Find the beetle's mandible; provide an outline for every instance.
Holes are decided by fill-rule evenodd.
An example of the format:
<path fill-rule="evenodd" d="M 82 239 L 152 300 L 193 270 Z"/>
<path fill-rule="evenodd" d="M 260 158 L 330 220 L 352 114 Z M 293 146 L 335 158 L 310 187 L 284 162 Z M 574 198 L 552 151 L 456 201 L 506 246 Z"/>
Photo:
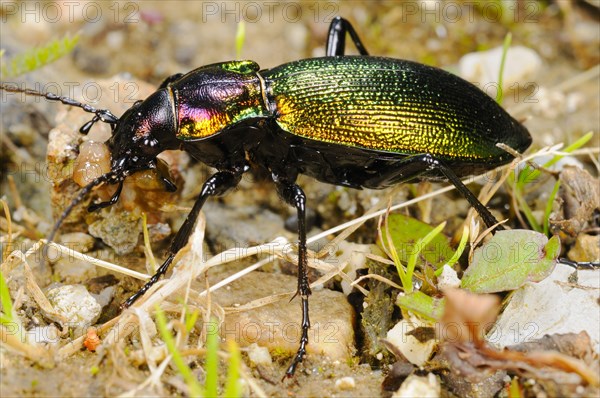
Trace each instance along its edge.
<path fill-rule="evenodd" d="M 85 186 L 57 222 L 52 236 L 71 210 L 97 185 L 117 183 L 118 189 L 109 201 L 92 205 L 90 211 L 118 202 L 124 179 L 138 171 L 157 168 L 157 155 L 166 150 L 179 149 L 217 170 L 204 184 L 194 206 L 173 240 L 167 257 L 154 276 L 123 304 L 129 307 L 167 271 L 176 254 L 187 242 L 202 206 L 209 197 L 224 194 L 238 184 L 252 162 L 268 170 L 280 196 L 298 211 L 298 290 L 302 311 L 302 332 L 298 350 L 286 372 L 291 377 L 305 356 L 310 325 L 308 299 L 311 293 L 307 273 L 306 223 L 306 196 L 295 180 L 300 173 L 324 182 L 354 188 L 382 189 L 402 182 L 434 179 L 449 180 L 477 211 L 487 226 L 498 223 L 488 210 L 460 181 L 460 177 L 479 173 L 510 162 L 514 158 L 496 145 L 502 143 L 521 153 L 532 143 L 528 130 L 475 86 L 443 70 L 404 60 L 370 56 L 350 23 L 339 16 L 330 25 L 325 57 L 299 60 L 266 70 L 251 61 L 233 61 L 204 66 L 188 73 L 171 76 L 148 98 L 135 104 L 120 117 L 65 97 L 16 88 L 2 82 L 1 90 L 27 93 L 81 108 L 95 116 L 79 130 L 86 134 L 95 122 L 102 121 L 111 125 L 113 135 L 108 142 L 111 153 L 111 170 Z M 344 56 L 346 35 L 351 37 L 361 56 Z M 167 190 L 176 187 L 164 177 Z"/>

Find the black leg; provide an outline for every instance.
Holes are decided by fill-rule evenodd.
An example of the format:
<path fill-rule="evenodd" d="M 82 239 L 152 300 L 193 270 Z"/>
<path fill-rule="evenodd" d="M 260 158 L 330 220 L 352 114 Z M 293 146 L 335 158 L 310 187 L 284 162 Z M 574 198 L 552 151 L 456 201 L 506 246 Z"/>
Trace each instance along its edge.
<path fill-rule="evenodd" d="M 352 25 L 345 19 L 338 16 L 332 20 L 329 28 L 328 37 L 326 48 L 326 56 L 343 56 L 345 53 L 345 44 L 346 34 L 349 34 L 353 42 L 360 54 L 365 56 L 369 54 Z"/>
<path fill-rule="evenodd" d="M 498 222 L 490 212 L 462 182 L 454 172 L 441 161 L 435 158 L 430 154 L 420 154 L 404 158 L 394 163 L 390 163 L 390 167 L 397 171 L 394 175 L 386 175 L 383 179 L 379 176 L 375 176 L 367 181 L 366 187 L 389 186 L 395 184 L 420 178 L 425 179 L 429 177 L 438 177 L 442 175 L 454 185 L 461 194 L 478 213 L 489 228 Z M 498 225 L 496 229 L 503 229 L 502 225 Z"/>
<path fill-rule="evenodd" d="M 559 257 L 558 262 L 569 266 L 576 269 L 595 269 L 600 268 L 600 262 L 577 262 L 569 260 L 565 258 Z"/>
<path fill-rule="evenodd" d="M 274 177 L 277 187 L 278 192 L 283 199 L 289 204 L 295 207 L 297 211 L 298 223 L 298 284 L 297 291 L 295 296 L 299 295 L 301 299 L 302 311 L 302 332 L 298 350 L 288 368 L 284 377 L 292 377 L 296 370 L 297 365 L 302 362 L 306 353 L 306 346 L 308 343 L 308 331 L 310 327 L 308 298 L 311 293 L 308 278 L 307 251 L 306 240 L 306 197 L 303 191 L 297 184 L 287 181 L 281 181 L 276 177 Z"/>
<path fill-rule="evenodd" d="M 462 182 L 454 172 L 454 171 L 440 161 L 434 159 L 430 157 L 428 160 L 436 168 L 440 170 L 446 177 L 457 189 L 462 195 L 477 212 L 487 226 L 489 228 L 497 224 L 498 222 L 492 214 Z M 498 230 L 502 230 L 505 228 L 500 224 L 494 229 Z"/>
<path fill-rule="evenodd" d="M 176 254 L 179 250 L 185 246 L 191 234 L 200 211 L 207 199 L 212 196 L 218 196 L 223 194 L 230 189 L 238 185 L 242 175 L 243 168 L 238 171 L 220 171 L 216 173 L 205 182 L 199 195 L 191 211 L 182 225 L 171 244 L 167 258 L 148 282 L 138 291 L 126 300 L 122 305 L 123 309 L 129 307 L 140 297 L 166 273 Z"/>
<path fill-rule="evenodd" d="M 120 195 L 122 191 L 124 182 L 120 181 L 117 189 L 115 193 L 111 198 L 110 200 L 103 202 L 95 204 L 90 205 L 88 208 L 88 212 L 92 212 L 97 210 L 100 209 L 108 207 L 115 204 L 119 199 Z"/>

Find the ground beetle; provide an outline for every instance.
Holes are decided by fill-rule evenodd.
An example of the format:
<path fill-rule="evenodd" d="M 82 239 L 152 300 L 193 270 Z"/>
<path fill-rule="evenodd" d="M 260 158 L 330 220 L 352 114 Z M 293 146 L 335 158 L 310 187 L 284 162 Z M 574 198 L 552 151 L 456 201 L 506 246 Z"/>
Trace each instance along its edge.
<path fill-rule="evenodd" d="M 514 158 L 496 145 L 502 143 L 521 153 L 532 144 L 528 130 L 477 87 L 448 72 L 410 61 L 370 56 L 350 23 L 339 16 L 330 24 L 325 57 L 300 60 L 265 70 L 252 61 L 235 61 L 213 64 L 167 78 L 156 92 L 143 101 L 137 102 L 119 118 L 107 110 L 99 110 L 66 97 L 18 89 L 2 83 L 2 90 L 24 92 L 78 107 L 96 115 L 79 130 L 86 134 L 95 122 L 102 121 L 111 125 L 113 134 L 108 142 L 111 152 L 111 170 L 84 187 L 56 224 L 55 231 L 72 209 L 96 186 L 103 184 L 119 184 L 111 200 L 90 206 L 90 211 L 117 203 L 125 177 L 140 170 L 157 169 L 157 154 L 165 150 L 180 149 L 217 170 L 204 184 L 194 206 L 173 240 L 167 258 L 152 278 L 123 305 L 128 306 L 148 290 L 167 270 L 177 252 L 186 244 L 202 206 L 209 197 L 224 194 L 237 185 L 251 162 L 268 170 L 280 196 L 298 211 L 298 288 L 302 309 L 302 333 L 298 350 L 285 375 L 292 376 L 305 355 L 309 328 L 308 298 L 311 293 L 307 276 L 307 259 L 305 213 L 306 196 L 295 181 L 301 173 L 323 182 L 354 188 L 382 189 L 401 182 L 425 180 L 449 180 L 477 211 L 487 226 L 494 226 L 497 222 L 490 212 L 464 185 L 459 178 L 486 171 L 509 162 Z M 361 56 L 344 56 L 346 35 L 351 37 Z M 166 189 L 176 188 L 164 177 Z"/>

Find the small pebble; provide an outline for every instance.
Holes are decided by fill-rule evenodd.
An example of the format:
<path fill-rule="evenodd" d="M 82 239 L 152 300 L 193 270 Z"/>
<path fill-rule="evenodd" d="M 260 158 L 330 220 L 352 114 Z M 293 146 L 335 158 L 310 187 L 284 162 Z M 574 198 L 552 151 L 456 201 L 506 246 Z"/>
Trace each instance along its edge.
<path fill-rule="evenodd" d="M 452 287 L 457 288 L 460 286 L 461 282 L 457 275 L 456 271 L 447 265 L 445 264 L 443 268 L 442 272 L 438 278 L 438 284 L 437 286 L 440 290 L 445 287 Z"/>
<path fill-rule="evenodd" d="M 338 379 L 337 379 L 335 383 L 335 387 L 339 390 L 350 390 L 355 388 L 356 387 L 356 383 L 354 378 L 352 377 L 343 377 Z"/>
<path fill-rule="evenodd" d="M 491 50 L 471 53 L 464 55 L 459 62 L 459 74 L 468 81 L 478 83 L 482 89 L 490 94 L 495 95 L 495 92 L 486 89 L 486 85 L 491 84 L 497 84 L 503 51 L 503 47 L 497 47 Z M 514 89 L 516 85 L 522 85 L 534 78 L 542 67 L 542 61 L 540 57 L 534 50 L 521 46 L 515 46 L 509 48 L 506 54 L 505 64 L 504 68 L 503 85 L 503 90 Z M 516 88 L 526 88 L 520 86 Z"/>
<path fill-rule="evenodd" d="M 92 249 L 95 243 L 95 238 L 87 234 L 80 232 L 74 232 L 72 233 L 68 233 L 62 234 L 59 238 L 59 243 L 69 248 L 79 252 L 85 253 Z"/>
<path fill-rule="evenodd" d="M 63 283 L 81 283 L 96 276 L 98 270 L 96 266 L 86 261 L 77 259 L 67 255 L 63 255 L 55 264 L 54 271 Z"/>
<path fill-rule="evenodd" d="M 33 345 L 40 344 L 44 344 L 57 345 L 59 341 L 60 333 L 59 329 L 54 325 L 35 327 L 27 331 L 26 334 L 27 342 Z"/>
<path fill-rule="evenodd" d="M 55 311 L 66 318 L 66 322 L 63 326 L 73 328 L 77 330 L 86 329 L 96 321 L 100 315 L 101 309 L 100 305 L 91 295 L 83 285 L 64 285 L 50 289 L 47 293 L 47 298 L 53 306 Z"/>
<path fill-rule="evenodd" d="M 262 347 L 255 343 L 253 343 L 248 346 L 248 356 L 251 362 L 255 365 L 272 365 L 272 359 L 270 355 L 269 351 L 266 347 Z"/>
<path fill-rule="evenodd" d="M 441 386 L 439 381 L 436 376 L 430 373 L 426 376 L 421 376 L 411 375 L 404 381 L 400 387 L 392 396 L 394 398 L 408 398 L 417 397 L 428 398 L 430 397 L 435 398 L 440 396 L 441 390 Z"/>

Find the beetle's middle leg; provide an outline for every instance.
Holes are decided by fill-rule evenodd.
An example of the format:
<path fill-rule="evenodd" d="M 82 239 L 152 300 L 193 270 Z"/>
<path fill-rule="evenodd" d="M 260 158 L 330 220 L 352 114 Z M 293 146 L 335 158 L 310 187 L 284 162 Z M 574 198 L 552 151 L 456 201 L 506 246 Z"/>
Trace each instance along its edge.
<path fill-rule="evenodd" d="M 220 171 L 211 176 L 204 184 L 200 193 L 191 211 L 177 233 L 171 244 L 167 258 L 152 277 L 143 287 L 130 297 L 123 303 L 122 307 L 126 308 L 130 306 L 164 275 L 167 271 L 177 252 L 185 246 L 191 234 L 200 211 L 207 199 L 212 196 L 219 196 L 238 185 L 241 179 L 244 168 L 239 169 Z"/>
<path fill-rule="evenodd" d="M 276 176 L 273 177 L 276 184 L 278 192 L 285 202 L 295 207 L 297 211 L 298 223 L 298 285 L 296 295 L 300 295 L 302 308 L 302 321 L 301 325 L 302 331 L 299 348 L 287 370 L 285 376 L 290 377 L 294 375 L 297 366 L 303 359 L 306 354 L 306 346 L 308 343 L 308 331 L 310 327 L 308 298 L 311 293 L 308 277 L 307 252 L 306 235 L 306 195 L 298 185 L 293 182 L 281 180 Z"/>

